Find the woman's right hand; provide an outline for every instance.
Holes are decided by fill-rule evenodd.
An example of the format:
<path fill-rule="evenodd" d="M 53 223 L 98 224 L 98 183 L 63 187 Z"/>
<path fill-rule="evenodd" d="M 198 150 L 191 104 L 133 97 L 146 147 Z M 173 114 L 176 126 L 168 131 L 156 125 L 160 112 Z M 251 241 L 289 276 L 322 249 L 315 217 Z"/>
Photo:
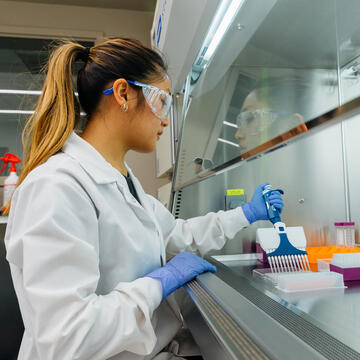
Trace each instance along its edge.
<path fill-rule="evenodd" d="M 214 273 L 216 272 L 216 267 L 200 257 L 192 253 L 187 252 L 183 252 L 178 254 L 174 257 L 166 264 L 163 267 L 159 268 L 148 274 L 145 276 L 161 281 L 163 292 L 162 300 L 163 300 L 174 291 L 184 285 L 189 281 L 193 279 L 200 274 L 207 271 Z"/>
<path fill-rule="evenodd" d="M 243 211 L 250 224 L 256 221 L 261 220 L 268 220 L 268 214 L 266 206 L 265 201 L 262 194 L 266 185 L 269 185 L 269 183 L 265 183 L 260 185 L 255 189 L 254 193 L 250 202 L 243 205 L 242 206 Z M 273 191 L 269 197 L 269 204 L 270 206 L 274 205 L 277 210 L 281 213 L 284 205 L 281 195 L 279 191 Z"/>

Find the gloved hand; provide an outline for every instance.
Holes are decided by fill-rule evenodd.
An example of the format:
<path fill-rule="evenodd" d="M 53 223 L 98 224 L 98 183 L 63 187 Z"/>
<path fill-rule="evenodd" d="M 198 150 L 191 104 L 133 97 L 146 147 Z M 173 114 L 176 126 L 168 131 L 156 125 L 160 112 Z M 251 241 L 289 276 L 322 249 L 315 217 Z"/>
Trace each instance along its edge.
<path fill-rule="evenodd" d="M 262 193 L 265 186 L 270 183 L 266 183 L 261 185 L 256 188 L 254 193 L 250 202 L 242 205 L 242 209 L 244 213 L 250 224 L 258 220 L 268 220 L 268 215 L 266 205 Z M 278 191 L 273 191 L 269 197 L 269 204 L 274 205 L 277 210 L 281 213 L 284 205 L 281 195 Z"/>
<path fill-rule="evenodd" d="M 177 289 L 181 287 L 201 273 L 208 271 L 215 273 L 216 271 L 216 267 L 195 254 L 187 252 L 182 252 L 173 257 L 168 263 L 146 275 L 148 277 L 159 280 L 161 281 L 163 292 L 162 301 L 170 294 Z"/>

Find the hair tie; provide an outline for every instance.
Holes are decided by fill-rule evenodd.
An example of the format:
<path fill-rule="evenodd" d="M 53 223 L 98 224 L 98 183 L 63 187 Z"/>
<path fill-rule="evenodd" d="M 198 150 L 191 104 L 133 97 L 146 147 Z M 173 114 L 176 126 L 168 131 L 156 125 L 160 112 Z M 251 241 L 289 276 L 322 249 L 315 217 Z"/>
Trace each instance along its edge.
<path fill-rule="evenodd" d="M 88 64 L 90 52 L 91 48 L 90 47 L 86 47 L 79 53 L 78 58 L 78 59 L 84 62 L 86 66 L 87 62 Z"/>
<path fill-rule="evenodd" d="M 85 50 L 85 56 L 87 60 L 89 57 L 91 47 L 90 49 L 90 47 L 86 47 Z"/>

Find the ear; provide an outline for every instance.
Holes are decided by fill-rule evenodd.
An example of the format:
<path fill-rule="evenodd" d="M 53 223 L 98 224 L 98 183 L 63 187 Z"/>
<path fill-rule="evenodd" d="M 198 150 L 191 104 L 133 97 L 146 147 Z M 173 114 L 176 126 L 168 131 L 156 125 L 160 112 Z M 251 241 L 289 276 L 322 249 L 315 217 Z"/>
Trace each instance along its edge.
<path fill-rule="evenodd" d="M 113 92 L 115 99 L 118 103 L 121 106 L 125 104 L 126 104 L 128 96 L 129 86 L 129 85 L 125 79 L 121 78 L 115 81 L 113 85 Z"/>

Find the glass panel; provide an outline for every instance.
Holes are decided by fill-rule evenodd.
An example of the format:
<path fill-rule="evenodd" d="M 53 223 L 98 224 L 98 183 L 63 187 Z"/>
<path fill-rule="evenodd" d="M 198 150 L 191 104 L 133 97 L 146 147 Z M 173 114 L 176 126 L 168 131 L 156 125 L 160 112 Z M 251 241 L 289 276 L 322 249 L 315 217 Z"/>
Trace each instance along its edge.
<path fill-rule="evenodd" d="M 21 157 L 22 155 L 21 132 L 26 121 L 34 109 L 40 93 L 44 79 L 44 75 L 39 72 L 49 56 L 49 49 L 55 40 L 45 39 L 38 39 L 7 37 L 0 37 L 0 156 L 3 156 L 4 152 L 11 152 Z M 80 42 L 86 46 L 92 46 L 94 42 Z"/>
<path fill-rule="evenodd" d="M 339 61 L 341 77 L 340 80 L 341 90 L 340 94 L 342 103 L 345 103 L 359 96 L 360 94 L 360 24 L 358 20 L 360 16 L 360 6 L 359 1 L 355 0 L 343 1 L 337 0 L 336 7 L 338 35 L 338 43 Z"/>
<path fill-rule="evenodd" d="M 254 0 L 241 3 L 239 9 L 211 59 L 206 59 L 206 55 L 198 57 L 189 76 L 191 103 L 185 118 L 176 182 L 177 189 L 192 180 L 209 174 L 209 172 L 224 164 L 246 159 L 284 140 L 308 130 L 306 124 L 311 119 L 339 106 L 338 75 L 338 27 L 339 17 L 336 13 L 340 3 L 335 0 L 276 0 Z M 347 17 L 353 10 L 350 6 L 342 8 L 341 19 L 346 20 L 347 32 L 354 33 L 358 26 L 355 15 Z M 353 8 L 360 9 L 360 3 L 352 1 Z M 205 46 L 201 54 L 207 51 Z M 341 59 L 346 62 L 344 54 Z"/>

